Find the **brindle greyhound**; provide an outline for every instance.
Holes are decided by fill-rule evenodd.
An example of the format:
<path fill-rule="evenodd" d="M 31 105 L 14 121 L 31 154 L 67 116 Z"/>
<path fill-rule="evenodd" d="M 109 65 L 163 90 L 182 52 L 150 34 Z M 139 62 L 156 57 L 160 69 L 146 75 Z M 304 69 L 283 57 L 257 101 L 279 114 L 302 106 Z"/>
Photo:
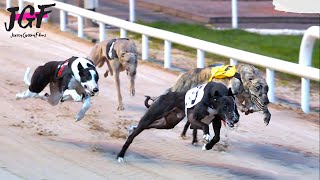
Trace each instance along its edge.
<path fill-rule="evenodd" d="M 118 99 L 118 106 L 117 110 L 124 110 L 120 88 L 120 80 L 119 75 L 121 71 L 126 71 L 128 76 L 130 80 L 130 95 L 133 96 L 135 95 L 135 83 L 136 71 L 138 63 L 137 54 L 137 49 L 134 41 L 130 40 L 126 38 L 119 38 L 101 42 L 95 45 L 91 51 L 89 57 L 93 61 L 96 66 L 102 67 L 106 61 L 108 68 L 104 74 L 104 77 L 107 77 L 109 74 L 114 77 L 116 84 Z"/>
<path fill-rule="evenodd" d="M 206 136 L 209 134 L 208 125 L 198 121 L 200 121 L 208 116 L 216 117 L 214 120 L 219 122 L 214 122 L 215 137 L 204 147 L 208 150 L 211 149 L 213 145 L 219 141 L 219 135 L 221 124 L 221 120 L 225 120 L 231 126 L 238 121 L 239 117 L 235 115 L 235 103 L 231 92 L 224 84 L 213 82 L 209 82 L 204 89 L 203 98 L 193 108 L 187 109 L 187 114 L 195 128 L 202 128 Z M 168 92 L 168 93 L 161 95 L 149 108 L 123 146 L 117 157 L 118 161 L 122 162 L 126 151 L 136 136 L 140 134 L 143 130 L 152 128 L 161 129 L 173 129 L 185 116 L 185 97 L 187 92 Z"/>

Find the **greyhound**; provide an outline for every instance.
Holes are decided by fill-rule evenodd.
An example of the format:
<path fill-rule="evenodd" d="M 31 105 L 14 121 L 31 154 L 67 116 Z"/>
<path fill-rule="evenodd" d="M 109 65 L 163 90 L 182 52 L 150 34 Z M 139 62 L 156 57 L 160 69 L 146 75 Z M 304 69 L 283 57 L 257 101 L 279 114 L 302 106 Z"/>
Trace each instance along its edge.
<path fill-rule="evenodd" d="M 126 38 L 121 38 L 117 39 L 113 39 L 109 41 L 104 41 L 97 44 L 93 47 L 89 56 L 89 59 L 92 59 L 95 65 L 102 67 L 106 61 L 108 68 L 104 74 L 104 77 L 108 77 L 109 71 L 112 77 L 114 74 L 114 79 L 116 83 L 117 92 L 118 96 L 118 106 L 117 110 L 124 110 L 120 88 L 120 82 L 119 75 L 121 71 L 126 71 L 128 76 L 130 80 L 130 95 L 133 96 L 135 95 L 135 83 L 136 71 L 138 63 L 137 56 L 137 49 L 135 44 L 133 41 Z"/>
<path fill-rule="evenodd" d="M 202 91 L 204 91 L 203 95 L 201 99 L 197 104 L 190 108 L 185 109 L 185 99 L 187 92 L 168 92 L 162 95 L 156 100 L 152 104 L 140 120 L 137 126 L 130 135 L 120 151 L 117 156 L 118 162 L 123 162 L 123 158 L 126 151 L 132 142 L 135 137 L 140 134 L 143 130 L 152 128 L 161 129 L 172 129 L 186 116 L 186 112 L 191 121 L 196 127 L 196 128 L 200 128 L 197 123 L 193 122 L 206 118 L 209 114 L 212 117 L 218 116 L 221 117 L 228 122 L 228 125 L 233 126 L 233 124 L 237 122 L 239 117 L 235 117 L 235 104 L 234 99 L 228 96 L 233 96 L 232 95 L 226 86 L 220 83 L 213 82 L 209 82 Z M 216 143 L 218 138 L 214 138 L 212 142 L 210 141 L 206 147 L 207 150 Z M 205 137 L 207 137 L 208 132 L 205 130 Z M 219 136 L 218 132 L 215 136 Z"/>
<path fill-rule="evenodd" d="M 99 90 L 98 81 L 99 77 L 94 65 L 92 61 L 88 59 L 79 57 L 72 57 L 64 61 L 51 61 L 46 63 L 42 66 L 37 67 L 35 71 L 32 76 L 31 83 L 29 79 L 30 69 L 28 67 L 24 77 L 24 82 L 29 86 L 27 90 L 21 93 L 16 93 L 16 99 L 35 98 L 39 98 L 47 101 L 52 105 L 57 105 L 60 101 L 62 102 L 66 100 L 73 99 L 76 101 L 82 101 L 83 105 L 80 111 L 76 117 L 76 121 L 81 120 L 90 106 L 90 96 L 94 96 Z M 50 86 L 50 95 L 46 93 L 41 93 L 48 83 Z"/>

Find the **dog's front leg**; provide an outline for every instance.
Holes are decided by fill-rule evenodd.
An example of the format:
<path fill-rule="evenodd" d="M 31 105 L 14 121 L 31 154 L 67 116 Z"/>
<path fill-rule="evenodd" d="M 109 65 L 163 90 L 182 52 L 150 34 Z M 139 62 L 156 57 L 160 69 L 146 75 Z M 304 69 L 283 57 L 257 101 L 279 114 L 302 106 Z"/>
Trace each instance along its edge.
<path fill-rule="evenodd" d="M 135 95 L 135 79 L 132 77 L 131 76 L 130 83 L 130 95 L 133 96 Z"/>
<path fill-rule="evenodd" d="M 251 112 L 252 113 L 250 110 L 250 105 L 248 105 L 247 101 L 244 99 L 236 97 L 235 100 L 236 105 L 237 107 L 240 111 L 245 113 L 245 115 L 247 115 Z M 245 104 L 242 103 L 245 102 Z"/>
<path fill-rule="evenodd" d="M 82 99 L 82 95 L 79 95 L 76 90 L 72 89 L 68 89 L 64 91 L 63 96 L 61 100 L 62 102 L 70 99 L 71 98 L 76 102 L 80 102 Z"/>
<path fill-rule="evenodd" d="M 76 121 L 80 121 L 84 116 L 86 112 L 90 107 L 90 96 L 86 95 L 83 99 L 83 103 L 82 107 L 80 111 L 77 115 L 76 117 Z"/>
<path fill-rule="evenodd" d="M 264 118 L 264 122 L 266 125 L 266 127 L 269 123 L 271 118 L 271 114 L 268 109 L 269 108 L 265 108 L 263 111 Z"/>
<path fill-rule="evenodd" d="M 207 141 L 210 141 L 211 137 L 209 133 L 209 126 L 206 124 L 202 122 L 200 121 L 202 120 L 198 120 L 193 117 L 195 115 L 191 114 L 189 116 L 188 114 L 188 119 L 192 126 L 193 126 L 200 129 L 200 127 L 203 131 L 203 139 Z"/>
<path fill-rule="evenodd" d="M 213 121 L 212 119 L 212 123 L 213 129 L 215 134 L 212 140 L 210 140 L 210 142 L 206 144 L 202 147 L 202 150 L 208 150 L 212 149 L 214 145 L 220 141 L 220 135 L 221 123 L 221 119 L 217 118 L 216 117 Z"/>
<path fill-rule="evenodd" d="M 114 76 L 116 84 L 118 99 L 118 106 L 117 110 L 120 111 L 124 110 L 122 99 L 120 87 L 120 83 L 119 74 L 121 72 L 116 72 L 115 76 Z"/>

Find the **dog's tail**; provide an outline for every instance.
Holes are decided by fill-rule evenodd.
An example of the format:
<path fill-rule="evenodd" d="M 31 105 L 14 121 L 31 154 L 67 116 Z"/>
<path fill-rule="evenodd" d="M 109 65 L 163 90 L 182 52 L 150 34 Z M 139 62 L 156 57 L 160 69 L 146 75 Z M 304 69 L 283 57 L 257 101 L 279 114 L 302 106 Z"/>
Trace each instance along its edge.
<path fill-rule="evenodd" d="M 25 84 L 27 84 L 29 87 L 31 83 L 30 81 L 29 76 L 31 70 L 30 66 L 29 68 L 28 66 L 24 76 L 24 80 Z"/>
<path fill-rule="evenodd" d="M 147 108 L 149 108 L 151 105 L 148 103 L 151 98 L 150 96 L 145 95 L 146 99 L 145 99 L 144 103 Z"/>
<path fill-rule="evenodd" d="M 144 103 L 147 108 L 148 108 L 152 105 L 150 103 L 149 105 L 149 100 L 152 100 L 153 103 L 158 97 L 153 97 L 146 95 L 145 96 L 146 98 Z"/>

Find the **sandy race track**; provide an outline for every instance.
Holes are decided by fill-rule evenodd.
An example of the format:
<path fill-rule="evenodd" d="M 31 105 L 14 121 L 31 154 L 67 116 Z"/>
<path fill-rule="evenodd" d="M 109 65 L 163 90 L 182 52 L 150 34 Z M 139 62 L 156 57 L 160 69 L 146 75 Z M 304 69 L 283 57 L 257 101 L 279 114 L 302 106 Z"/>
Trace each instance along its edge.
<path fill-rule="evenodd" d="M 202 142 L 197 146 L 191 145 L 191 140 L 180 140 L 179 135 L 185 123 L 180 123 L 174 130 L 147 130 L 137 137 L 129 149 L 125 158 L 125 163 L 116 162 L 116 156 L 125 141 L 128 125 L 137 123 L 146 110 L 143 104 L 144 94 L 159 95 L 175 81 L 176 75 L 145 65 L 139 65 L 137 81 L 136 97 L 130 97 L 127 78 L 123 73 L 121 77 L 122 92 L 126 109 L 122 112 L 117 112 L 117 102 L 114 83 L 111 77 L 103 78 L 103 69 L 99 69 L 100 75 L 100 92 L 98 96 L 93 98 L 91 107 L 82 121 L 75 123 L 74 118 L 82 103 L 66 102 L 52 107 L 45 101 L 33 99 L 15 101 L 15 94 L 26 89 L 22 79 L 27 66 L 34 68 L 50 60 L 64 60 L 72 56 L 86 56 L 93 45 L 77 39 L 69 35 L 59 33 L 55 30 L 49 30 L 43 26 L 40 31 L 47 36 L 43 38 L 10 38 L 11 34 L 4 30 L 3 22 L 7 21 L 7 17 L 0 13 L 1 28 L 0 33 L 0 168 L 0 179 L 175 179 L 319 179 L 319 125 L 316 117 L 306 116 L 292 111 L 271 107 L 272 119 L 268 127 L 264 126 L 262 114 L 242 115 L 238 127 L 232 130 L 223 127 L 221 141 L 210 151 L 201 151 Z M 28 29 L 14 28 L 13 33 L 35 33 L 36 29 Z M 190 130 L 187 137 L 191 137 Z"/>

